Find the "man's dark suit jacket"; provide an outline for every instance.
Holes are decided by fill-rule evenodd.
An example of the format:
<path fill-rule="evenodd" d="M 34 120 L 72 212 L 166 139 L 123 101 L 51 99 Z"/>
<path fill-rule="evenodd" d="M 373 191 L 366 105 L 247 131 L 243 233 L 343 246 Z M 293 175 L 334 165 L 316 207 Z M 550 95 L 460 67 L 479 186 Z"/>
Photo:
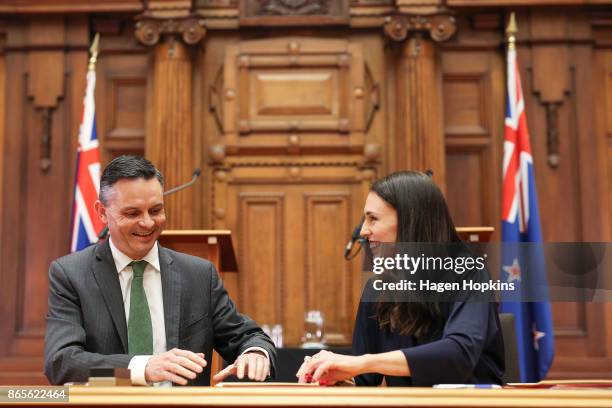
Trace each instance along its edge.
<path fill-rule="evenodd" d="M 102 367 L 127 368 L 132 356 L 128 354 L 127 325 L 118 273 L 107 241 L 53 261 L 49 273 L 50 288 L 45 343 L 45 374 L 52 384 L 87 381 L 90 368 Z M 227 361 L 233 362 L 248 347 L 260 347 L 266 350 L 270 358 L 272 376 L 274 372 L 276 353 L 272 342 L 251 319 L 238 313 L 227 293 L 214 267 L 209 261 L 167 249 L 158 245 L 162 287 L 167 349 L 177 348 L 204 353 L 209 364 L 195 380 L 189 381 L 189 385 L 210 385 L 210 362 L 213 347 Z"/>

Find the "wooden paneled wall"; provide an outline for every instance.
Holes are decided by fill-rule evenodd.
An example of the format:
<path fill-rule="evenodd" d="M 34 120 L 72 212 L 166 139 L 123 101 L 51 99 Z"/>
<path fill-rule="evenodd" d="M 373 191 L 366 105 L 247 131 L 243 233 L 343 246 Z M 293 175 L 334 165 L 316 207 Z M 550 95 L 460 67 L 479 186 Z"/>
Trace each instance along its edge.
<path fill-rule="evenodd" d="M 566 13 L 538 9 L 521 12 L 517 16 L 521 28 L 518 39 L 518 55 L 533 153 L 544 238 L 547 242 L 598 241 L 609 240 L 608 196 L 606 160 L 604 131 L 595 130 L 596 115 L 601 122 L 605 116 L 602 106 L 595 101 L 598 92 L 609 99 L 609 92 L 596 84 L 604 83 L 604 74 L 600 71 L 605 62 L 595 63 L 598 54 L 603 56 L 609 47 L 604 40 L 604 32 L 594 39 L 593 31 L 598 23 L 591 14 L 574 9 Z M 495 39 L 502 28 L 492 14 L 471 15 L 453 41 L 444 44 L 443 57 L 447 172 L 447 195 L 452 213 L 458 225 L 497 225 L 500 209 L 501 156 L 502 152 L 505 66 L 496 49 L 500 43 Z M 553 305 L 556 345 L 556 359 L 549 378 L 561 378 L 579 376 L 608 376 L 612 374 L 609 350 L 610 338 L 604 335 L 609 329 L 610 304 L 602 303 L 585 303 L 561 302 Z M 597 104 L 601 110 L 596 114 Z"/>
<path fill-rule="evenodd" d="M 123 153 L 145 154 L 163 169 L 170 187 L 188 180 L 194 167 L 202 167 L 202 181 L 166 202 L 173 228 L 227 228 L 233 231 L 240 272 L 227 283 L 241 309 L 262 324 L 284 324 L 286 344 L 298 345 L 304 332 L 303 315 L 309 309 L 323 310 L 328 331 L 349 342 L 359 294 L 359 261 L 345 262 L 342 249 L 359 219 L 369 183 L 378 176 L 406 168 L 433 169 L 435 179 L 445 191 L 455 221 L 460 226 L 499 225 L 505 92 L 504 27 L 510 8 L 496 7 L 493 0 L 476 0 L 482 8 L 462 8 L 467 2 L 449 1 L 454 14 L 437 15 L 433 31 L 417 29 L 405 16 L 415 12 L 417 1 L 347 1 L 350 23 L 312 29 L 306 16 L 292 19 L 292 26 L 256 26 L 252 16 L 239 23 L 237 1 L 194 1 L 197 17 L 178 7 L 175 18 L 192 29 L 156 36 L 151 21 L 136 16 L 142 6 L 137 2 L 102 1 L 77 13 L 31 14 L 51 11 L 33 0 L 0 8 L 0 80 L 0 320 L 0 383 L 45 383 L 41 373 L 48 262 L 67 252 L 77 131 L 81 113 L 90 33 L 101 33 L 101 52 L 97 66 L 96 107 L 103 164 Z M 610 241 L 612 223 L 612 19 L 603 7 L 546 7 L 538 3 L 518 9 L 518 54 L 534 157 L 542 223 L 546 241 Z M 612 305 L 607 303 L 555 303 L 556 359 L 550 378 L 612 377 Z M 149 2 L 153 15 L 158 2 Z"/>
<path fill-rule="evenodd" d="M 0 242 L 2 293 L 0 301 L 3 315 L 0 369 L 2 382 L 43 381 L 40 364 L 43 346 L 48 285 L 46 271 L 51 260 L 68 251 L 71 203 L 74 175 L 74 154 L 85 86 L 83 74 L 87 70 L 88 26 L 84 16 L 56 16 L 13 18 L 8 20 L 4 50 L 5 100 L 2 179 L 3 190 L 2 217 L 2 238 Z"/>

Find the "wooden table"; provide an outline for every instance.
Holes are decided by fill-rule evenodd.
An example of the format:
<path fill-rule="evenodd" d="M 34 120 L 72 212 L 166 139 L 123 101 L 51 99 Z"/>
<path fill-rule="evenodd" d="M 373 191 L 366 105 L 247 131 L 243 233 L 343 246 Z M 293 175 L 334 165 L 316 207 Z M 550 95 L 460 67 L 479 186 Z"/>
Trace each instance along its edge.
<path fill-rule="evenodd" d="M 94 387 L 72 386 L 70 390 L 70 405 L 83 406 L 103 405 L 112 406 L 132 406 L 141 405 L 174 406 L 273 407 L 338 407 L 342 406 L 383 407 L 516 407 L 524 408 L 531 407 L 612 407 L 612 390 L 602 390 L 586 389 L 579 390 L 513 389 L 458 389 L 454 390 L 426 388 L 346 387 L 254 387 L 244 388 L 184 387 L 169 388 L 133 387 Z"/>

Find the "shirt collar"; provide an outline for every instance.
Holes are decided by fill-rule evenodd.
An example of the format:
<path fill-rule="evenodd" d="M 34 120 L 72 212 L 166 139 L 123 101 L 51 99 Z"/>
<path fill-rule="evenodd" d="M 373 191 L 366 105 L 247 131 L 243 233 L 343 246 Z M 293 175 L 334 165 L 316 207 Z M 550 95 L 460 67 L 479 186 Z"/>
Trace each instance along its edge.
<path fill-rule="evenodd" d="M 133 260 L 118 249 L 114 244 L 111 237 L 109 237 L 109 243 L 111 251 L 115 264 L 117 272 L 119 273 L 125 269 Z M 148 262 L 156 271 L 160 271 L 159 254 L 157 240 L 151 249 L 142 259 Z"/>

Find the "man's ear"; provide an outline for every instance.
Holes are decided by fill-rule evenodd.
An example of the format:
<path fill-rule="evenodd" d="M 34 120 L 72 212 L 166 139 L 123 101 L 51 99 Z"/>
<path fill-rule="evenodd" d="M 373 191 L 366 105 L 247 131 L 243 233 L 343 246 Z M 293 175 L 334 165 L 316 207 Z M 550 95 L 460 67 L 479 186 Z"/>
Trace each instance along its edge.
<path fill-rule="evenodd" d="M 106 225 L 108 224 L 107 214 L 106 212 L 107 210 L 103 203 L 99 200 L 96 200 L 94 204 L 94 208 L 96 213 L 101 221 Z"/>

